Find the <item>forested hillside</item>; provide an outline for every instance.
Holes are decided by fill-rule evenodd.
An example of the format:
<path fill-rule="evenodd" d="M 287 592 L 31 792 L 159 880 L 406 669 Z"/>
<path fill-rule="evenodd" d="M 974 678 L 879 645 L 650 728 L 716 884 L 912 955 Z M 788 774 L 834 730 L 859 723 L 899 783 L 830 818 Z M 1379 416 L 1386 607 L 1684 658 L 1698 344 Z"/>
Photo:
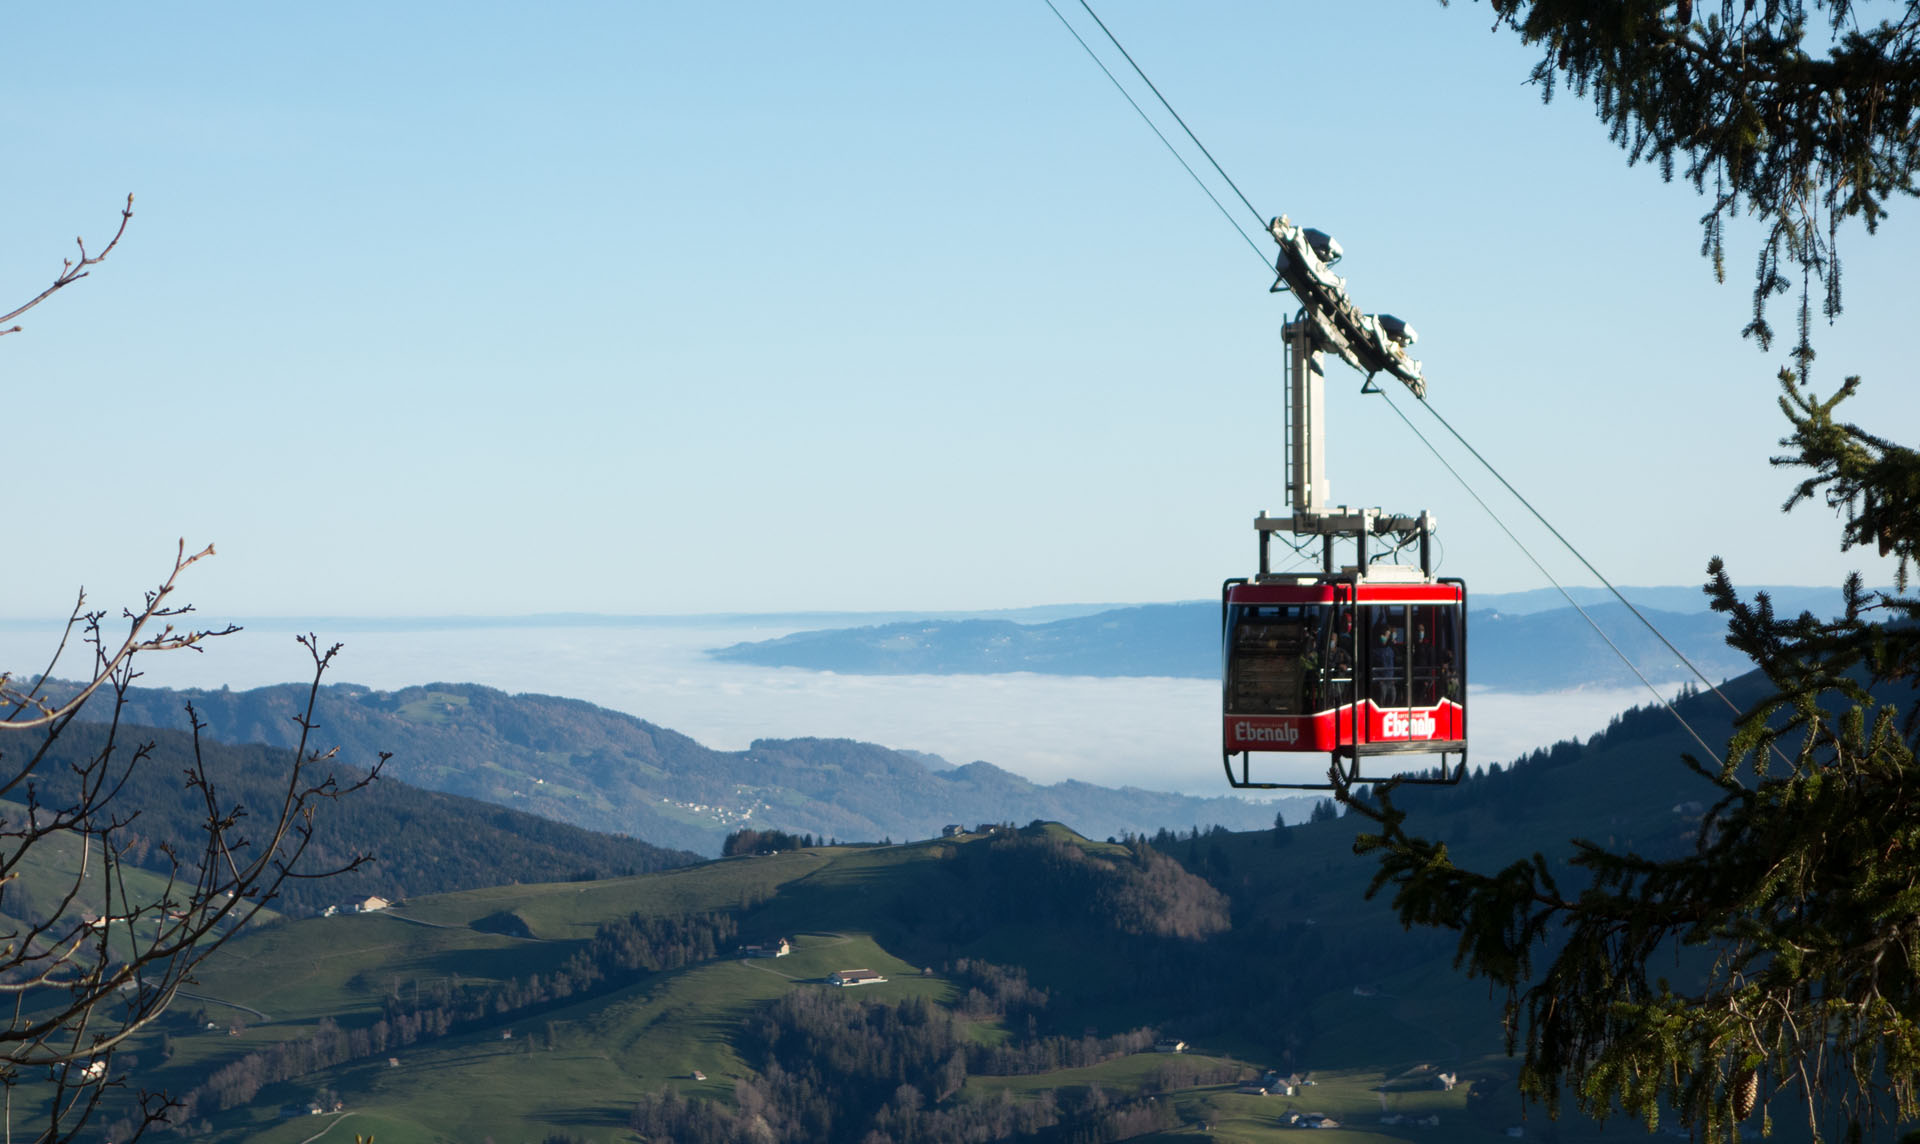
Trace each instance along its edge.
<path fill-rule="evenodd" d="M 1245 829 L 1271 824 L 1273 808 L 1233 798 L 1203 798 L 1078 782 L 1038 785 L 983 761 L 950 768 L 930 768 L 921 756 L 848 740 L 759 740 L 741 752 L 714 751 L 673 730 L 577 700 L 504 692 L 471 684 L 438 684 L 385 692 L 344 684 L 321 688 L 317 710 L 319 741 L 340 747 L 345 758 L 368 760 L 391 751 L 390 773 L 407 782 L 669 847 L 717 855 L 726 833 L 747 825 L 846 840 L 925 838 L 952 824 L 1054 818 L 1097 838 L 1202 823 Z M 211 736 L 223 742 L 292 745 L 307 696 L 306 686 L 286 685 L 239 692 L 134 689 L 124 718 L 146 725 L 185 728 L 185 703 L 193 702 Z M 96 701 L 87 713 L 104 716 L 104 705 Z"/>

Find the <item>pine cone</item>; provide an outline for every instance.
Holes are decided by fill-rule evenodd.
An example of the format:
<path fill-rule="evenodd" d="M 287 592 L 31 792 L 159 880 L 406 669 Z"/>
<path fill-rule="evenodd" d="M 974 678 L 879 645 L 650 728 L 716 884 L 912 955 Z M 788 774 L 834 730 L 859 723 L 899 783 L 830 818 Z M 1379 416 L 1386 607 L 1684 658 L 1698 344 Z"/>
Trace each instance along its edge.
<path fill-rule="evenodd" d="M 1744 1069 L 1735 1079 L 1730 1087 L 1734 1116 L 1736 1121 L 1744 1121 L 1752 1112 L 1756 1104 L 1759 1093 L 1759 1079 L 1756 1071 L 1752 1069 Z"/>

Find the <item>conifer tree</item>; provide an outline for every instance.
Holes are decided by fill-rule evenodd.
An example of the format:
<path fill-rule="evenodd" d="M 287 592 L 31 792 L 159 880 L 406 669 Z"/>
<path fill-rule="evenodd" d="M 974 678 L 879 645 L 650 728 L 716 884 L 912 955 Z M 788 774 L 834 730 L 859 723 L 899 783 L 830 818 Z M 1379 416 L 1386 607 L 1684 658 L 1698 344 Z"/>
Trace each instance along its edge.
<path fill-rule="evenodd" d="M 1667 180 L 1679 174 L 1711 201 L 1703 223 L 1703 250 L 1724 279 L 1725 220 L 1746 212 L 1767 226 L 1755 263 L 1753 319 L 1744 331 L 1766 347 L 1774 334 L 1766 316 L 1766 302 L 1800 284 L 1800 347 L 1806 349 L 1814 297 L 1828 319 L 1841 311 L 1840 225 L 1851 219 L 1874 231 L 1892 197 L 1912 194 L 1920 145 L 1920 7 L 1911 0 L 1723 0 L 1696 5 L 1692 0 L 1489 0 L 1499 23 L 1545 51 L 1532 76 L 1548 100 L 1563 86 L 1594 101 L 1596 112 L 1632 163 L 1652 161 Z"/>
<path fill-rule="evenodd" d="M 1837 417 L 1837 408 L 1859 388 L 1853 377 L 1823 397 L 1811 385 L 1813 313 L 1840 314 L 1840 227 L 1855 219 L 1871 233 L 1893 197 L 1913 194 L 1920 161 L 1920 1 L 1752 0 L 1696 5 L 1688 0 L 1490 0 L 1501 23 L 1545 51 L 1533 74 L 1550 98 L 1560 84 L 1593 102 L 1630 161 L 1653 160 L 1669 179 L 1678 170 L 1708 198 L 1703 250 L 1722 274 L 1724 220 L 1746 211 L 1764 222 L 1748 336 L 1769 347 L 1768 301 L 1798 286 L 1798 338 L 1779 383 L 1789 430 L 1775 464 L 1801 472 L 1784 508 L 1814 499 L 1839 512 L 1842 550 L 1865 547 L 1898 559 L 1895 592 L 1868 592 L 1851 576 L 1839 619 L 1777 616 L 1764 593 L 1745 601 L 1717 557 L 1708 566 L 1710 603 L 1728 618 L 1729 643 L 1753 657 L 1773 690 L 1739 718 L 1721 765 L 1681 760 L 1720 790 L 1690 853 L 1663 860 L 1574 840 L 1573 875 L 1559 877 L 1542 855 L 1489 874 L 1455 867 L 1444 843 L 1420 837 L 1388 789 L 1338 792 L 1373 823 L 1355 844 L 1380 862 L 1370 893 L 1388 890 L 1403 923 L 1457 930 L 1457 963 L 1507 991 L 1510 1047 L 1523 1055 L 1521 1090 L 1556 1113 L 1564 1091 L 1590 1116 L 1624 1110 L 1654 1126 L 1667 1113 L 1707 1139 L 1737 1139 L 1742 1126 L 1766 1128 L 1774 1107 L 1800 1109 L 1817 1140 L 1837 1127 L 1850 1139 L 1920 1114 L 1920 787 L 1913 688 L 1920 679 L 1920 598 L 1906 590 L 1920 535 L 1920 453 Z M 1685 980 L 1670 955 L 1684 945 L 1707 951 L 1711 968 Z"/>

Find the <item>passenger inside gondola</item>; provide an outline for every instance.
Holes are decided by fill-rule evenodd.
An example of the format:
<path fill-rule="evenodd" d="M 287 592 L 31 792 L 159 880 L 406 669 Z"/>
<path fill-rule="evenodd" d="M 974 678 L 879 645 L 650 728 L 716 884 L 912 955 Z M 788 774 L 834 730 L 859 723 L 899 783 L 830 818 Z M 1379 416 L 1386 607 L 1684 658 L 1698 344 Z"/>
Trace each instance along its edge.
<path fill-rule="evenodd" d="M 1439 698 L 1461 703 L 1460 684 L 1453 653 L 1447 650 L 1442 656 L 1439 672 Z"/>
<path fill-rule="evenodd" d="M 1354 653 L 1355 645 L 1354 616 L 1352 610 L 1345 606 L 1339 606 L 1329 642 L 1329 649 L 1324 661 L 1326 665 L 1323 704 L 1317 710 L 1351 704 L 1354 694 Z"/>
<path fill-rule="evenodd" d="M 1369 694 L 1379 707 L 1399 706 L 1402 702 L 1401 673 L 1404 661 L 1401 655 L 1400 639 L 1404 638 L 1404 609 L 1400 607 L 1373 608 L 1371 656 L 1369 667 Z"/>
<path fill-rule="evenodd" d="M 1413 705 L 1427 707 L 1437 705 L 1441 690 L 1439 650 L 1428 619 L 1435 610 L 1431 607 L 1421 607 L 1416 609 L 1410 653 L 1413 688 Z"/>

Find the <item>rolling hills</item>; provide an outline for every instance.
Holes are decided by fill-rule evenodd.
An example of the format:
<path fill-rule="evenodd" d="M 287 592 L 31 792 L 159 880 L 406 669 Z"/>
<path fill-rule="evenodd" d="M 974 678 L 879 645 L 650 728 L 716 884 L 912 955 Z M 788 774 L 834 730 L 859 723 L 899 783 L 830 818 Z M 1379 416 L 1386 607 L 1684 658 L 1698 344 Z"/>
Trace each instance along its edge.
<path fill-rule="evenodd" d="M 747 1140 L 999 1139 L 1023 1131 L 1047 1139 L 1277 1139 L 1287 1113 L 1327 1112 L 1362 1140 L 1487 1141 L 1519 1122 L 1494 997 L 1452 973 L 1449 934 L 1402 930 L 1383 903 L 1364 898 L 1371 865 L 1351 855 L 1352 820 L 1336 818 L 1279 831 L 1168 833 L 1119 845 L 1090 841 L 1053 824 L 895 846 L 823 847 L 593 882 L 503 886 L 415 898 L 397 913 L 293 921 L 241 939 L 203 977 L 203 1012 L 184 1014 L 159 1044 L 137 1045 L 142 1079 L 193 1095 L 192 1129 L 210 1140 L 299 1144 L 333 1123 L 335 1134 L 376 1132 L 382 1144 L 433 1140 Z M 1632 711 L 1586 744 L 1566 743 L 1458 787 L 1406 792 L 1416 827 L 1447 840 L 1460 860 L 1486 868 L 1541 849 L 1562 873 L 1573 836 L 1660 853 L 1692 838 L 1706 784 L 1675 761 L 1687 740 L 1663 710 Z M 1234 1085 L 1269 1068 L 1318 1081 L 1289 1095 L 1241 1095 Z M 1710 738 L 1727 726 L 1715 699 L 1682 701 Z M 879 972 L 886 983 L 834 990 L 823 978 L 854 966 Z M 791 938 L 791 957 L 743 960 L 731 947 Z M 1568 1119 L 1551 1128 L 1564 1141 L 1601 1139 L 1602 1126 Z M 1190 1055 L 1140 1051 L 1160 1037 L 1190 1042 Z M 1434 1083 L 1443 1070 L 1461 1078 L 1451 1092 Z"/>
<path fill-rule="evenodd" d="M 758 740 L 739 753 L 712 750 L 685 736 L 637 718 L 574 700 L 504 692 L 471 684 L 435 684 L 389 692 L 342 684 L 322 688 L 317 713 L 321 738 L 348 760 L 369 761 L 391 751 L 390 774 L 420 788 L 451 793 L 584 827 L 641 838 L 657 845 L 717 856 L 726 833 L 748 826 L 862 841 L 930 837 L 949 824 L 1056 819 L 1097 838 L 1205 823 L 1247 830 L 1272 823 L 1274 807 L 1226 797 L 1204 798 L 1071 781 L 1042 786 L 982 761 L 947 768 L 924 756 L 842 739 Z M 122 718 L 141 725 L 185 729 L 185 705 L 191 701 L 211 736 L 222 742 L 290 747 L 298 735 L 293 716 L 305 706 L 306 686 L 287 685 L 244 691 L 134 689 Z M 105 717 L 103 703 L 88 707 L 88 717 Z"/>

